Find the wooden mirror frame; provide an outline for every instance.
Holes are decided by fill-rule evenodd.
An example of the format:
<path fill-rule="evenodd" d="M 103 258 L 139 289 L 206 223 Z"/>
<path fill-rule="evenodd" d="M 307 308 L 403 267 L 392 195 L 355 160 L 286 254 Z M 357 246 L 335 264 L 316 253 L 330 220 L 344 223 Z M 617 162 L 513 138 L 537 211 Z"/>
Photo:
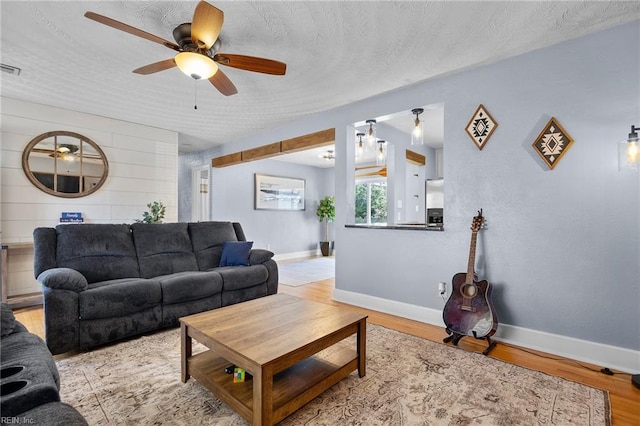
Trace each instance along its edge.
<path fill-rule="evenodd" d="M 62 131 L 52 131 L 40 135 L 31 140 L 24 149 L 22 157 L 22 167 L 26 176 L 33 185 L 42 191 L 50 195 L 65 198 L 77 198 L 89 195 L 97 191 L 104 183 L 108 175 L 109 167 L 106 156 L 99 146 L 93 141 L 85 136 L 74 132 Z M 75 193 L 71 192 L 59 192 L 43 184 L 34 174 L 29 165 L 29 159 L 35 147 L 41 142 L 49 138 L 54 138 L 54 145 L 57 145 L 57 136 L 68 137 L 78 139 L 79 145 L 83 142 L 91 146 L 97 153 L 102 161 L 103 167 L 102 176 L 100 176 L 98 182 L 86 190 Z M 78 175 L 65 175 L 68 176 L 78 176 L 79 179 L 83 177 L 82 168 L 83 156 L 79 156 L 80 166 L 80 171 Z M 54 169 L 52 175 L 57 179 L 58 173 Z"/>

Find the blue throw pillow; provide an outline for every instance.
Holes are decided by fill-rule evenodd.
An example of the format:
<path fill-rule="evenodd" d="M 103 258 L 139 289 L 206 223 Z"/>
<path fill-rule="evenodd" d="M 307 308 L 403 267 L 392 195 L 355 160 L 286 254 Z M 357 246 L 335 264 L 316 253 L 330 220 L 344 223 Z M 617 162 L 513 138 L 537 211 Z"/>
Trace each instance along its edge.
<path fill-rule="evenodd" d="M 253 244 L 252 240 L 248 242 L 242 241 L 228 241 L 223 243 L 223 248 L 219 267 L 220 266 L 249 266 L 249 254 Z"/>

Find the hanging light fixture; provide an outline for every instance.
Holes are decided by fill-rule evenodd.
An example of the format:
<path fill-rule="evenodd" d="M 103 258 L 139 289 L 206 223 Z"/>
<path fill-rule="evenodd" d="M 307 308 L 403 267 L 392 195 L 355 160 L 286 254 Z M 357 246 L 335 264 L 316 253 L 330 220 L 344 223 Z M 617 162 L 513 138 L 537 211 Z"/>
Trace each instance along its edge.
<path fill-rule="evenodd" d="M 386 141 L 384 140 L 378 140 L 377 142 L 376 157 L 376 165 L 379 166 L 385 166 L 386 164 Z"/>
<path fill-rule="evenodd" d="M 356 142 L 355 157 L 358 159 L 363 157 L 365 152 L 365 144 L 362 138 L 365 136 L 365 133 L 359 132 L 355 134 L 358 137 L 358 141 Z"/>
<path fill-rule="evenodd" d="M 59 158 L 65 161 L 69 161 L 70 162 L 75 161 L 75 157 L 76 153 L 79 149 L 78 145 L 68 144 L 58 144 L 56 149 L 56 153 L 51 155 Z"/>
<path fill-rule="evenodd" d="M 322 155 L 322 158 L 326 159 L 327 161 L 334 160 L 335 160 L 335 157 L 334 150 L 327 150 L 325 154 Z"/>
<path fill-rule="evenodd" d="M 366 149 L 371 151 L 375 150 L 376 142 L 376 127 L 375 129 L 376 120 L 374 119 L 368 119 L 370 120 L 366 120 L 366 124 L 370 125 L 368 131 L 367 129 L 366 137 L 367 145 Z"/>
<path fill-rule="evenodd" d="M 181 52 L 176 55 L 174 59 L 179 69 L 188 76 L 196 80 L 203 79 L 208 79 L 214 75 L 218 70 L 218 66 L 213 60 L 213 59 L 203 54 L 192 52 Z"/>
<path fill-rule="evenodd" d="M 424 108 L 416 108 L 411 111 L 415 116 L 414 125 L 411 135 L 411 145 L 413 146 L 424 145 L 424 140 L 423 123 L 420 119 L 418 115 L 424 112 Z"/>
<path fill-rule="evenodd" d="M 201 79 L 208 79 L 217 73 L 218 67 L 211 57 L 201 53 L 186 51 L 177 54 L 174 58 L 174 60 L 178 68 L 186 75 L 194 79 L 195 82 Z M 197 86 L 195 86 L 194 99 L 194 109 L 197 109 Z"/>
<path fill-rule="evenodd" d="M 631 131 L 626 139 L 621 140 L 618 145 L 618 150 L 619 170 L 629 170 L 638 171 L 640 163 L 640 148 L 638 132 L 640 128 L 633 125 L 631 127 Z"/>

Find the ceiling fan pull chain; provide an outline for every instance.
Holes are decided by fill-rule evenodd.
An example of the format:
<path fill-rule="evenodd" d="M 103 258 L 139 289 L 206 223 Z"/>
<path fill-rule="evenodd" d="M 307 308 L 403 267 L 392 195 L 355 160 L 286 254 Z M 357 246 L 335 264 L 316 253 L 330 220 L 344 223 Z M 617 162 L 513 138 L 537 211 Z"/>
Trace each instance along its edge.
<path fill-rule="evenodd" d="M 197 107 L 197 79 L 194 79 L 195 88 L 194 93 L 194 108 L 195 110 L 199 109 Z"/>

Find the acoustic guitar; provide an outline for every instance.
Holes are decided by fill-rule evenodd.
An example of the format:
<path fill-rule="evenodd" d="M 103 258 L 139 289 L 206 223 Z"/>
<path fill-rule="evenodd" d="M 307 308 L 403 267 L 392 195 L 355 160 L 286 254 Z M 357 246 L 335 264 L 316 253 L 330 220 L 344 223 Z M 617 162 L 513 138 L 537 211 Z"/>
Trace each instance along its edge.
<path fill-rule="evenodd" d="M 484 223 L 481 209 L 473 219 L 471 230 L 472 231 L 467 272 L 455 274 L 452 279 L 452 292 L 443 311 L 443 317 L 449 336 L 444 342 L 452 340 L 455 345 L 463 336 L 472 336 L 478 339 L 487 339 L 490 345 L 489 351 L 494 345 L 489 338 L 496 332 L 498 324 L 497 317 L 491 301 L 492 285 L 486 280 L 479 281 L 474 271 L 477 235 Z"/>

